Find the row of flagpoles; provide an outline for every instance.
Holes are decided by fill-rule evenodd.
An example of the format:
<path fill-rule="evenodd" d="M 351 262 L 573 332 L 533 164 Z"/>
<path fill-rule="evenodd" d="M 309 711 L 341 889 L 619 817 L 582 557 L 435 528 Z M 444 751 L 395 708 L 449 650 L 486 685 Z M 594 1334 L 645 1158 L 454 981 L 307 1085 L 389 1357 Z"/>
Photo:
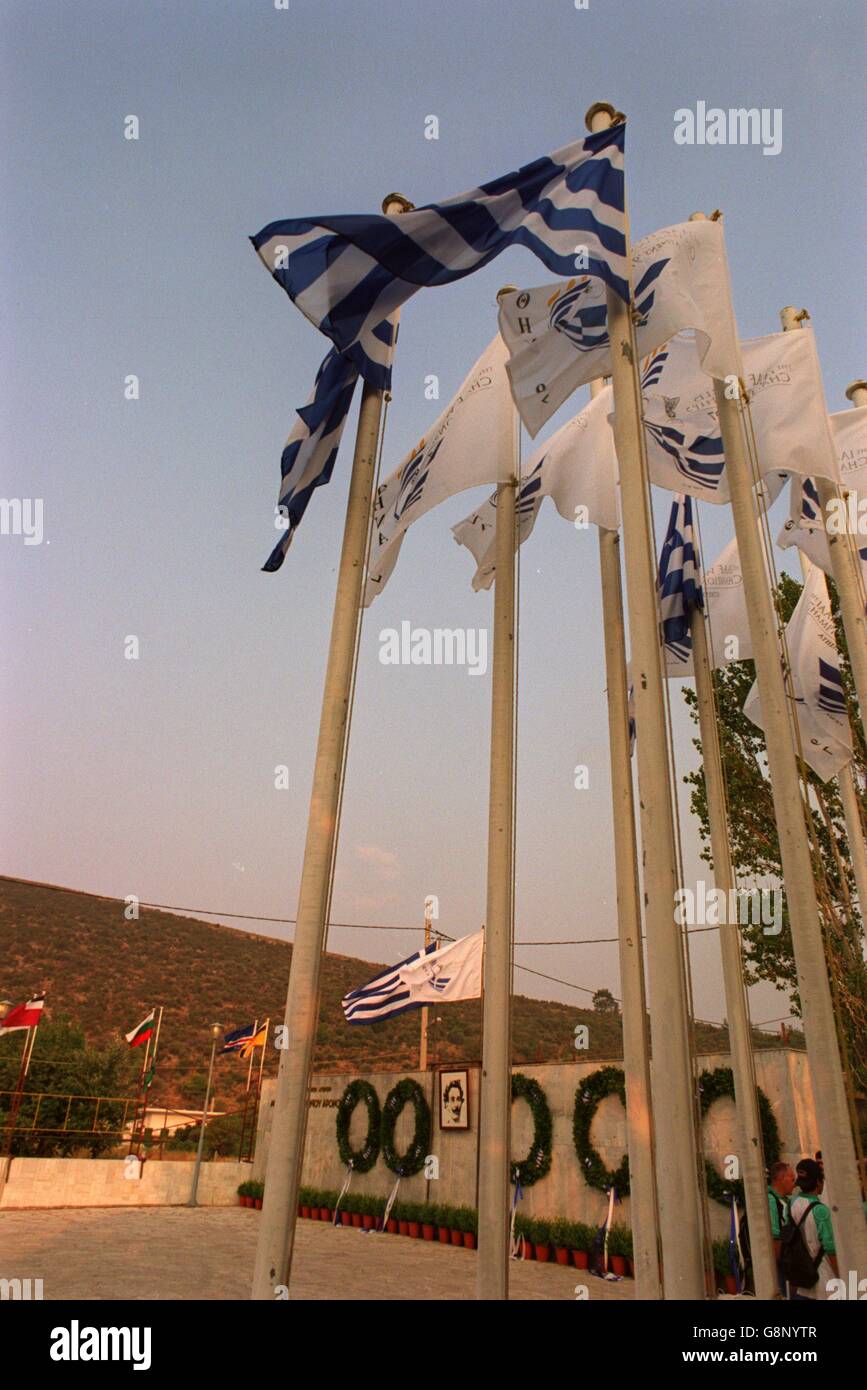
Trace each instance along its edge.
<path fill-rule="evenodd" d="M 268 1300 L 290 1276 L 322 958 L 330 901 L 361 613 L 388 582 L 410 523 L 446 497 L 481 482 L 496 482 L 494 497 L 453 531 L 477 558 L 476 588 L 495 583 L 489 824 L 480 1131 L 478 1296 L 507 1297 L 510 1157 L 510 1028 L 514 901 L 516 550 L 531 530 L 544 494 L 572 521 L 580 508 L 599 529 L 613 799 L 632 1212 L 639 1297 L 704 1298 L 705 1213 L 685 937 L 673 911 L 681 875 L 666 694 L 670 649 L 688 648 L 696 685 L 708 796 L 715 885 L 735 887 L 713 692 L 714 638 L 698 595 L 682 599 L 682 640 L 663 647 L 666 595 L 659 587 L 649 483 L 732 508 L 750 651 L 755 667 L 813 1090 L 824 1158 L 833 1186 L 841 1264 L 867 1270 L 861 1200 L 798 763 L 801 744 L 771 595 L 765 511 L 789 478 L 794 520 L 790 542 L 804 547 L 842 494 L 811 333 L 786 340 L 800 378 L 782 458 L 768 448 L 785 429 L 766 429 L 760 461 L 755 446 L 781 334 L 741 346 L 734 321 L 721 223 L 700 216 L 639 243 L 632 263 L 623 180 L 623 117 L 604 103 L 588 111 L 589 138 L 459 198 L 417 210 L 396 194 L 384 201 L 384 216 L 274 222 L 252 241 L 276 280 L 334 344 L 284 452 L 280 504 L 287 531 L 265 568 L 278 568 L 315 487 L 329 480 L 357 374 L 364 379 L 323 700 L 286 1011 L 287 1046 L 281 1057 L 252 1297 Z M 456 398 L 401 466 L 377 487 L 377 469 L 400 304 L 423 285 L 448 284 L 513 244 L 525 244 L 567 284 L 500 292 L 500 333 L 471 370 Z M 777 1286 L 767 1209 L 750 1031 L 737 924 L 720 929 L 748 1218 L 759 1297 L 773 1297 Z M 859 704 L 867 710 L 867 645 L 862 574 L 850 538 L 828 528 L 827 563 L 837 584 Z M 591 404 L 537 451 L 522 474 L 517 443 L 519 423 L 506 383 L 532 435 L 577 386 L 591 383 Z M 856 872 L 864 850 L 857 794 L 841 785 Z M 641 860 L 635 833 L 628 692 L 634 692 Z M 631 651 L 627 673 L 620 563 L 621 536 Z M 810 487 L 818 503 L 813 532 L 800 518 Z M 645 1019 L 646 992 L 654 1047 L 651 1073 Z M 594 460 L 596 482 L 580 466 L 582 449 Z M 641 901 L 649 978 L 644 990 Z M 697 538 L 689 527 L 693 561 L 700 575 Z M 748 350 L 753 393 L 744 382 Z"/>

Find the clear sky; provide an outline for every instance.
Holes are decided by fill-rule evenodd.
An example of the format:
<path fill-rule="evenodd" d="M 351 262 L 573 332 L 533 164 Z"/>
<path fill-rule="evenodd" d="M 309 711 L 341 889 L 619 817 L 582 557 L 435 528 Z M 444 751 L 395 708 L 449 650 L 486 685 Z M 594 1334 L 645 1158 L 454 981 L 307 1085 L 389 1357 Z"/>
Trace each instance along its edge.
<path fill-rule="evenodd" d="M 392 189 L 420 204 L 458 193 L 577 138 L 590 103 L 608 99 L 627 113 L 627 184 L 634 237 L 715 207 L 723 208 L 741 336 L 775 332 L 782 305 L 810 308 L 822 358 L 829 410 L 845 408 L 844 386 L 865 372 L 859 286 L 863 252 L 858 96 L 865 23 L 851 3 L 592 0 L 584 11 L 569 0 L 438 0 L 293 0 L 281 11 L 269 0 L 3 1 L 3 496 L 44 498 L 44 544 L 0 536 L 3 623 L 4 871 L 90 890 L 197 908 L 294 917 L 354 420 L 330 487 L 316 495 L 281 573 L 267 576 L 281 448 L 327 345 L 263 270 L 246 237 L 277 217 L 375 210 Z M 490 684 L 456 669 L 380 666 L 378 632 L 388 626 L 490 626 L 491 596 L 471 592 L 472 562 L 448 531 L 486 491 L 455 498 L 412 528 L 391 584 L 365 620 L 333 914 L 340 921 L 420 926 L 425 894 L 439 895 L 442 928 L 454 936 L 477 929 L 484 915 Z M 517 936 L 524 941 L 616 934 L 596 536 L 578 534 L 547 506 L 522 556 Z M 387 473 L 428 426 L 495 329 L 495 293 L 503 283 L 543 284 L 549 273 L 520 248 L 455 286 L 419 293 L 404 310 L 383 466 Z M 782 153 L 768 158 L 756 147 L 685 147 L 673 143 L 674 111 L 703 99 L 708 105 L 782 108 Z M 619 987 L 615 945 L 521 949 L 521 962 L 584 988 Z M 714 1020 L 725 1015 L 717 945 L 711 933 L 693 944 L 697 1012 Z M 331 930 L 330 948 L 385 961 L 416 948 L 419 935 Z M 716 554 L 730 535 L 726 508 L 703 508 L 705 549 Z M 518 973 L 521 991 L 583 1003 L 588 995 Z M 785 1014 L 780 997 L 765 985 L 753 992 L 754 1019 Z M 681 770 L 692 765 L 689 727 L 673 690 Z M 682 808 L 688 873 L 697 873 L 696 832 Z M 424 377 L 440 376 L 441 404 L 424 400 Z M 574 764 L 590 765 L 590 790 L 573 789 Z M 141 399 L 124 400 L 124 377 L 139 376 Z M 289 790 L 274 789 L 274 766 L 290 766 Z M 139 117 L 140 140 L 123 139 L 124 117 Z M 140 638 L 140 660 L 124 659 L 126 636 Z M 439 117 L 439 140 L 424 139 L 426 116 Z M 551 428 L 586 401 L 580 392 Z"/>

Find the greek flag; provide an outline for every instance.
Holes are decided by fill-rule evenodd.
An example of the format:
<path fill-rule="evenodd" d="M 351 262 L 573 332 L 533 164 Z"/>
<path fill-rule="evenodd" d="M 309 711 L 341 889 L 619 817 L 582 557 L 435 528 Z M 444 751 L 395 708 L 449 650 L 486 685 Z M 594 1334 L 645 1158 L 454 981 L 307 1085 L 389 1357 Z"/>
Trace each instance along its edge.
<path fill-rule="evenodd" d="M 699 568 L 696 558 L 693 530 L 692 498 L 679 494 L 673 504 L 667 532 L 660 555 L 658 582 L 664 643 L 668 652 L 679 661 L 686 663 L 691 655 L 690 612 L 693 608 L 704 608 Z"/>
<path fill-rule="evenodd" d="M 303 313 L 343 353 L 361 340 L 422 287 L 449 284 L 486 265 L 509 246 L 526 245 L 557 275 L 572 275 L 579 250 L 584 254 L 586 272 L 600 277 L 625 299 L 629 299 L 625 238 L 623 159 L 625 124 L 619 123 L 457 197 L 409 211 L 398 217 L 375 214 L 325 216 L 274 221 L 250 240 L 265 264 Z"/>
<path fill-rule="evenodd" d="M 395 966 L 381 973 L 365 984 L 345 995 L 341 1002 L 346 1021 L 352 1025 L 370 1024 L 434 1002 L 448 1002 L 479 997 L 481 993 L 483 946 L 484 933 L 481 931 L 438 949 L 439 943 L 434 941 Z"/>

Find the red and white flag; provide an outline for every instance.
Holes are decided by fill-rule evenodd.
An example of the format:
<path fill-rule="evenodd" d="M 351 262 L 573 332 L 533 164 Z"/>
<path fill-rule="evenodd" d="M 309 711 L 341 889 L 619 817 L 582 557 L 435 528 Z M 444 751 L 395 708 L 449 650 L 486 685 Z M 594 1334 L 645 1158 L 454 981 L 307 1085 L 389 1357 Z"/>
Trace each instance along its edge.
<path fill-rule="evenodd" d="M 23 1003 L 12 1008 L 0 1021 L 0 1032 L 27 1029 L 37 1027 L 41 1020 L 45 997 L 44 993 L 35 995 Z"/>

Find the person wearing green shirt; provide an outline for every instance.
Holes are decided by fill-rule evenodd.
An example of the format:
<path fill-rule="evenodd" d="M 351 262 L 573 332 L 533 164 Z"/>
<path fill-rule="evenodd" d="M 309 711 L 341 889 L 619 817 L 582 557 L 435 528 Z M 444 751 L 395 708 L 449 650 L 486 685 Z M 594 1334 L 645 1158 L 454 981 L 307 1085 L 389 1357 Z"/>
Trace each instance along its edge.
<path fill-rule="evenodd" d="M 775 1260 L 777 1265 L 778 1280 L 781 1296 L 786 1297 L 786 1283 L 781 1274 L 779 1264 L 780 1258 L 782 1229 L 789 1218 L 789 1198 L 795 1184 L 795 1173 L 793 1168 L 783 1160 L 773 1163 L 769 1171 L 768 1198 L 771 1230 Z"/>
<path fill-rule="evenodd" d="M 795 1300 L 828 1300 L 828 1281 L 838 1276 L 838 1265 L 830 1210 L 820 1199 L 824 1186 L 824 1175 L 817 1161 L 809 1159 L 799 1161 L 796 1171 L 797 1194 L 790 1200 L 790 1221 L 797 1222 L 804 1218 L 801 1229 L 808 1249 L 814 1260 L 819 1260 L 817 1283 L 811 1288 L 793 1288 L 791 1297 Z"/>

